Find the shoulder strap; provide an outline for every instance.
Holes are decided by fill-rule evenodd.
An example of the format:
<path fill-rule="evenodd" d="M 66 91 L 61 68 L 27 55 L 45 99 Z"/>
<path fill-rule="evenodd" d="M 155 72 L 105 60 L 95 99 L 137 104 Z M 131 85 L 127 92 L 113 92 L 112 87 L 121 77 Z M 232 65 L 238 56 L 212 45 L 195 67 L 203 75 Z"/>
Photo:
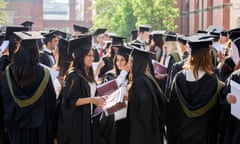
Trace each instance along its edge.
<path fill-rule="evenodd" d="M 9 67 L 11 66 L 7 66 L 6 71 L 7 81 L 11 95 L 16 103 L 17 103 L 19 107 L 23 108 L 33 104 L 39 100 L 39 99 L 42 95 L 48 83 L 50 75 L 48 69 L 46 68 L 44 68 L 44 77 L 42 81 L 37 89 L 31 97 L 27 99 L 22 100 L 17 98 L 14 93 L 14 91 L 12 87 L 12 81 L 10 76 L 10 72 Z"/>

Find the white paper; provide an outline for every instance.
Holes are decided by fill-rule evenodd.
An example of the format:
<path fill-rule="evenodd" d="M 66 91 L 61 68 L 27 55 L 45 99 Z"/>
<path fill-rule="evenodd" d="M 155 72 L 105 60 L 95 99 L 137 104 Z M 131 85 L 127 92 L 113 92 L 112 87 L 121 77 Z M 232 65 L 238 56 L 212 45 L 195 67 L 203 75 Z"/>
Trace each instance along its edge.
<path fill-rule="evenodd" d="M 237 46 L 236 47 L 235 43 L 231 43 L 232 54 L 232 58 L 235 64 L 236 65 L 237 65 L 240 59 L 239 54 L 239 52 Z"/>
<path fill-rule="evenodd" d="M 240 84 L 239 84 L 236 82 L 232 80 L 230 82 L 231 88 L 231 92 L 235 97 L 236 95 L 237 102 L 235 104 L 231 104 L 231 114 L 240 120 Z"/>
<path fill-rule="evenodd" d="M 1 53 L 5 51 L 8 47 L 9 45 L 9 41 L 8 40 L 4 40 L 1 45 L 0 47 L 0 51 Z"/>
<path fill-rule="evenodd" d="M 126 103 L 126 107 L 125 107 L 118 111 L 114 113 L 114 121 L 119 121 L 117 120 L 125 119 L 127 116 L 127 102 L 124 103 Z"/>

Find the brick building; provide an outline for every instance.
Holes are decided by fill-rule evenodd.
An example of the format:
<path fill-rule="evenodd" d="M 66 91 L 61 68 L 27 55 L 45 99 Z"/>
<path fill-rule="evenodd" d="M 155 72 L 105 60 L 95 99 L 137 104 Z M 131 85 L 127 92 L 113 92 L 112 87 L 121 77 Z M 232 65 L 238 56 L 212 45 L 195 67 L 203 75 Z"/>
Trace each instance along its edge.
<path fill-rule="evenodd" d="M 90 27 L 92 26 L 92 11 L 88 8 L 92 6 L 91 0 L 6 0 L 8 4 L 7 3 L 8 19 L 6 25 L 16 25 L 20 24 L 24 21 L 27 20 L 32 21 L 34 22 L 33 29 L 34 30 L 40 30 L 59 29 L 64 31 L 71 32 L 72 30 L 72 25 L 75 24 Z"/>
<path fill-rule="evenodd" d="M 177 32 L 185 34 L 191 34 L 197 31 L 198 30 L 207 29 L 209 25 L 221 26 L 225 29 L 235 28 L 236 27 L 240 27 L 240 4 L 239 0 L 178 0 L 177 8 L 178 7 L 180 12 L 179 16 L 175 21 L 178 26 Z"/>

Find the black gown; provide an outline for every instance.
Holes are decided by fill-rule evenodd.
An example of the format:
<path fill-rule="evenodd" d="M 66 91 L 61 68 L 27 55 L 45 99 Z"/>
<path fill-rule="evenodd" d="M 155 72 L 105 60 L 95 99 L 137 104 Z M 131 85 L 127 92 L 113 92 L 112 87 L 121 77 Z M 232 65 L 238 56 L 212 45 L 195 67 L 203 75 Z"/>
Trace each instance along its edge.
<path fill-rule="evenodd" d="M 134 144 L 163 144 L 164 126 L 164 124 L 166 105 L 163 94 L 157 85 L 158 85 L 156 81 L 155 82 L 155 83 L 147 75 L 143 74 L 134 80 L 131 88 L 129 92 L 129 96 L 128 109 L 127 118 L 129 122 L 129 129 L 126 130 L 126 133 L 129 133 L 129 136 L 125 138 L 130 140 L 125 142 L 125 143 Z"/>
<path fill-rule="evenodd" d="M 54 64 L 51 59 L 50 57 L 53 57 L 53 55 L 45 51 L 42 51 L 40 54 L 40 60 L 39 58 L 40 62 L 41 63 L 49 67 L 52 67 Z"/>
<path fill-rule="evenodd" d="M 231 75 L 234 70 L 235 64 L 232 58 L 233 57 L 228 57 L 225 61 L 220 73 L 221 79 L 222 81 L 226 81 L 229 76 Z"/>
<path fill-rule="evenodd" d="M 168 132 L 167 136 L 168 144 L 217 144 L 218 136 L 219 132 L 219 128 L 221 108 L 219 98 L 220 91 L 222 87 L 216 75 L 210 76 L 206 74 L 201 78 L 197 81 L 191 82 L 186 81 L 186 76 L 184 71 L 177 74 L 173 83 L 173 88 L 171 89 L 171 93 L 167 107 L 167 115 L 166 124 Z"/>
<path fill-rule="evenodd" d="M 11 144 L 52 144 L 55 137 L 54 124 L 54 117 L 56 105 L 56 95 L 49 74 L 48 70 L 45 69 L 39 65 L 36 69 L 37 79 L 29 88 L 23 89 L 18 86 L 13 79 L 10 67 L 9 72 L 11 84 L 7 83 L 7 76 L 6 71 L 3 75 L 2 80 L 1 86 L 2 84 L 2 90 L 4 109 L 4 119 L 5 129 L 7 127 L 10 138 Z M 14 101 L 23 101 L 28 99 L 27 105 L 23 106 L 19 103 Z M 35 97 L 35 94 L 40 96 L 36 101 L 30 101 L 31 98 Z M 10 92 L 10 86 L 12 85 L 13 93 Z M 41 92 L 37 91 L 40 89 L 43 91 Z"/>
<path fill-rule="evenodd" d="M 226 85 L 222 91 L 222 103 L 225 104 L 225 112 L 224 119 L 225 117 L 224 125 L 226 126 L 223 132 L 222 137 L 223 144 L 239 144 L 240 140 L 240 120 L 231 115 L 231 110 L 230 103 L 229 105 L 226 101 L 226 97 L 229 92 L 230 94 L 231 89 L 230 85 L 230 81 L 232 80 L 240 84 L 240 70 L 239 70 L 237 71 L 236 71 L 231 75 L 227 81 Z"/>
<path fill-rule="evenodd" d="M 82 76 L 80 71 L 74 68 L 67 76 L 62 91 L 60 95 L 61 98 L 59 107 L 58 128 L 58 143 L 61 144 L 100 144 L 100 133 L 99 116 L 97 116 L 93 118 L 91 118 L 91 105 L 89 104 L 84 105 L 80 106 L 75 106 L 76 101 L 80 98 L 86 98 L 90 96 L 90 88 L 87 80 L 83 77 Z"/>

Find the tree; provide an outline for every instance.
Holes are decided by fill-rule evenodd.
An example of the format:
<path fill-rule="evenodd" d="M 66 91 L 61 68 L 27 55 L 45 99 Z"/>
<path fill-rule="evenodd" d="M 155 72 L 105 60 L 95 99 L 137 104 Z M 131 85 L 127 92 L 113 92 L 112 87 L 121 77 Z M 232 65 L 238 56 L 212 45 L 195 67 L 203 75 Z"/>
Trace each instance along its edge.
<path fill-rule="evenodd" d="M 5 0 L 0 0 L 0 26 L 3 24 L 7 15 L 6 10 L 5 12 L 6 4 Z"/>
<path fill-rule="evenodd" d="M 147 0 L 149 1 L 143 0 L 96 0 L 92 8 L 97 11 L 93 21 L 94 27 L 107 27 L 109 31 L 114 32 L 120 35 L 125 36 L 129 36 L 131 30 L 135 29 L 140 24 L 147 24 L 151 25 L 153 30 L 160 30 L 173 31 L 178 27 L 174 24 L 174 20 L 178 15 L 178 9 L 173 7 L 176 3 L 176 0 Z"/>

